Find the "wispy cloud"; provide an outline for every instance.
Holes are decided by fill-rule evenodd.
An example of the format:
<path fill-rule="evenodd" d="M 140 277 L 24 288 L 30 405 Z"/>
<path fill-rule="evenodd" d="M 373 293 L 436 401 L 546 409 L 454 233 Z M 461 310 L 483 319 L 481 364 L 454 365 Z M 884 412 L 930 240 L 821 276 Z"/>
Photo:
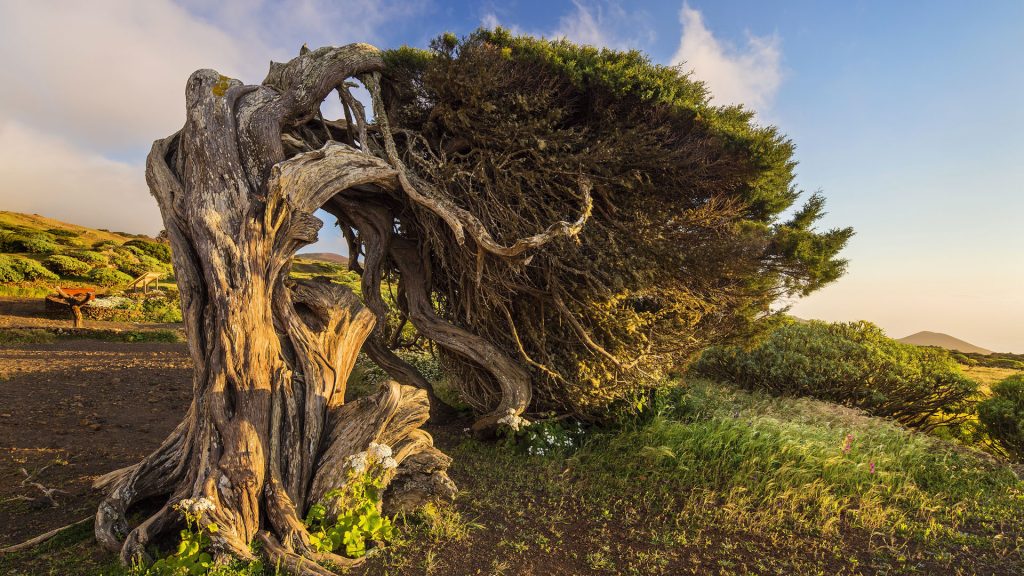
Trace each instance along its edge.
<path fill-rule="evenodd" d="M 577 43 L 618 49 L 645 48 L 653 43 L 656 36 L 648 13 L 642 10 L 627 10 L 621 3 L 609 0 L 590 2 L 573 0 L 573 9 L 559 19 L 557 27 L 550 30 L 536 31 L 525 30 L 514 24 L 505 22 L 494 12 L 488 12 L 481 18 L 481 24 L 486 27 L 493 28 L 500 25 L 518 34 L 528 34 L 550 38 L 564 38 Z"/>
<path fill-rule="evenodd" d="M 314 45 L 376 40 L 376 31 L 395 19 L 415 17 L 427 0 L 350 1 L 304 0 L 286 3 L 232 0 L 214 3 L 185 0 L 59 2 L 40 0 L 33 2 L 0 2 L 0 119 L 0 157 L 6 158 L 0 173 L 0 208 L 34 212 L 92 225 L 155 234 L 160 228 L 159 213 L 145 186 L 142 161 L 153 140 L 174 133 L 184 122 L 183 88 L 188 75 L 199 68 L 211 68 L 249 83 L 262 80 L 272 59 L 283 60 L 294 56 L 304 41 Z"/>
<path fill-rule="evenodd" d="M 714 102 L 721 104 L 743 104 L 761 113 L 769 108 L 782 80 L 780 41 L 776 36 L 760 37 L 748 34 L 746 46 L 740 49 L 721 42 L 706 26 L 701 12 L 684 3 L 680 15 L 682 33 L 679 46 L 672 60 L 672 64 L 682 64 L 683 68 L 693 72 L 694 77 L 705 82 L 710 89 Z"/>

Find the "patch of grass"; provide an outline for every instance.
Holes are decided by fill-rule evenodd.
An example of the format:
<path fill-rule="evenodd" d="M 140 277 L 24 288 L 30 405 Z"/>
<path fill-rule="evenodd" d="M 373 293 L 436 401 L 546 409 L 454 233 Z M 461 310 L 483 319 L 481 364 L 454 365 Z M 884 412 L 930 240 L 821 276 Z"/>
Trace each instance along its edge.
<path fill-rule="evenodd" d="M 1024 487 L 1011 470 L 982 453 L 901 428 L 895 424 L 831 404 L 805 399 L 790 399 L 745 392 L 699 380 L 671 400 L 648 424 L 602 438 L 576 456 L 576 464 L 614 490 L 627 490 L 630 482 L 647 482 L 658 496 L 686 508 L 703 509 L 723 525 L 740 524 L 766 533 L 790 527 L 815 535 L 836 537 L 851 528 L 891 537 L 990 547 L 992 551 L 1003 550 L 1002 537 L 1024 543 Z M 1015 532 L 1007 535 L 1000 528 L 1013 525 Z"/>
<path fill-rule="evenodd" d="M 0 284 L 0 297 L 31 298 L 43 298 L 48 295 L 54 293 L 53 287 L 46 285 L 22 284 Z"/>
<path fill-rule="evenodd" d="M 447 451 L 455 459 L 451 472 L 461 491 L 456 506 L 462 517 L 482 526 L 459 541 L 451 539 L 395 550 L 370 564 L 365 573 L 471 574 L 478 567 L 510 574 L 551 571 L 555 565 L 565 574 L 839 574 L 977 573 L 1012 574 L 1024 570 L 1024 486 L 1011 470 L 986 455 L 847 408 L 808 399 L 779 398 L 699 380 L 661 399 L 646 417 L 615 429 L 593 430 L 576 455 L 525 456 L 511 445 L 467 439 Z"/>
<path fill-rule="evenodd" d="M 290 273 L 290 277 L 297 279 L 308 279 L 319 276 L 329 277 L 334 282 L 344 285 L 349 288 L 357 295 L 361 294 L 361 280 L 358 274 L 349 270 L 346 266 L 332 262 L 303 258 L 299 255 L 293 259 Z"/>
<path fill-rule="evenodd" d="M 56 340 L 57 336 L 51 331 L 40 329 L 4 329 L 0 331 L 0 345 L 31 344 L 35 344 L 50 343 Z"/>
<path fill-rule="evenodd" d="M 173 343 L 185 341 L 182 331 L 167 329 L 155 330 L 123 330 L 68 329 L 58 328 L 55 329 L 0 329 L 0 345 L 29 344 L 36 344 L 51 343 L 59 339 L 89 339 L 116 342 L 164 342 Z"/>
<path fill-rule="evenodd" d="M 1021 370 L 1012 368 L 986 367 L 988 366 L 974 365 L 976 366 L 963 366 L 962 369 L 967 376 L 980 384 L 980 391 L 986 396 L 990 394 L 992 385 L 1005 379 L 1008 377 L 1022 372 Z"/>

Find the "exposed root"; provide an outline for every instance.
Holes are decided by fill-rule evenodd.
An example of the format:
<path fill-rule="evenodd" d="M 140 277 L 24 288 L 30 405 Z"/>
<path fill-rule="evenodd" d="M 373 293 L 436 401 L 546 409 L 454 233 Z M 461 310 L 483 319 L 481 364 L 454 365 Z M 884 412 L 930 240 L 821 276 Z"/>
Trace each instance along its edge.
<path fill-rule="evenodd" d="M 320 562 L 331 562 L 336 564 L 340 567 L 352 567 L 361 564 L 365 558 L 355 559 L 349 559 L 334 555 L 318 555 L 315 560 L 296 553 L 284 547 L 273 535 L 266 531 L 259 531 L 256 538 L 263 544 L 263 549 L 267 557 L 268 565 L 282 568 L 295 576 L 337 576 L 337 572 L 332 571 L 320 564 Z"/>

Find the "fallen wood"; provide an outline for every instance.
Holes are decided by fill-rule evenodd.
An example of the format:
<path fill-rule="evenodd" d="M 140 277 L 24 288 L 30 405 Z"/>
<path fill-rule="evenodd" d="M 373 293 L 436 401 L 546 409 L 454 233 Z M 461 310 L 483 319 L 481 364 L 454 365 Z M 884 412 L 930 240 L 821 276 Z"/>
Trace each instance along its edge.
<path fill-rule="evenodd" d="M 65 530 L 81 525 L 93 520 L 95 516 L 91 515 L 78 521 L 55 529 L 30 539 L 21 543 L 0 549 L 0 555 L 11 553 L 27 549 L 46 541 L 54 537 Z"/>

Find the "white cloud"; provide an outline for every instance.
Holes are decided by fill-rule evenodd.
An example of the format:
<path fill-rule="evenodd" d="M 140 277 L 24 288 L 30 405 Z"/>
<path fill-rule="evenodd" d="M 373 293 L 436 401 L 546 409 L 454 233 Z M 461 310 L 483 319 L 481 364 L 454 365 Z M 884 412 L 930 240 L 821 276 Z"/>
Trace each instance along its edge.
<path fill-rule="evenodd" d="M 266 65 L 254 66 L 231 37 L 166 0 L 139 2 L 8 2 L 0 4 L 0 48 L 5 64 L 0 69 L 0 118 L 14 118 L 50 133 L 58 134 L 78 145 L 114 154 L 148 149 L 149 143 L 180 128 L 184 120 L 183 91 L 188 74 L 201 67 L 217 68 L 226 74 L 250 76 L 263 73 Z"/>
<path fill-rule="evenodd" d="M 781 66 L 781 54 L 778 37 L 760 37 L 748 35 L 746 47 L 742 51 L 719 41 L 705 25 L 702 14 L 684 3 L 680 16 L 682 31 L 679 48 L 672 60 L 672 64 L 682 64 L 685 69 L 693 72 L 694 77 L 705 82 L 710 90 L 714 102 L 718 104 L 743 104 L 750 108 L 762 112 L 769 108 L 782 79 Z"/>
<path fill-rule="evenodd" d="M 3 200 L 2 210 L 34 213 L 86 226 L 155 235 L 162 227 L 157 205 L 148 192 L 142 165 L 113 161 L 16 122 L 1 122 L 0 127 L 0 146 L 4 159 L 0 166 L 0 196 Z"/>
<path fill-rule="evenodd" d="M 215 3 L 163 0 L 92 0 L 88 2 L 37 0 L 30 2 L 0 2 L 0 144 L 0 209 L 32 212 L 98 227 L 153 233 L 160 229 L 159 214 L 145 184 L 142 160 L 154 140 L 175 132 L 184 122 L 184 85 L 191 72 L 209 67 L 249 83 L 258 83 L 265 75 L 270 61 L 291 59 L 306 40 L 311 46 L 375 40 L 375 33 L 394 18 L 410 18 L 423 8 L 425 0 L 350 1 L 302 0 L 287 3 L 233 0 Z"/>
<path fill-rule="evenodd" d="M 564 38 L 576 43 L 618 49 L 644 48 L 655 41 L 655 33 L 650 23 L 649 15 L 642 10 L 632 11 L 626 9 L 618 2 L 609 0 L 594 2 L 585 2 L 581 0 L 573 0 L 573 10 L 561 17 L 556 28 L 545 32 L 532 32 L 526 31 L 515 25 L 503 25 L 495 13 L 486 13 L 480 21 L 483 26 L 491 28 L 501 25 L 518 34 L 528 34 L 550 38 Z"/>

